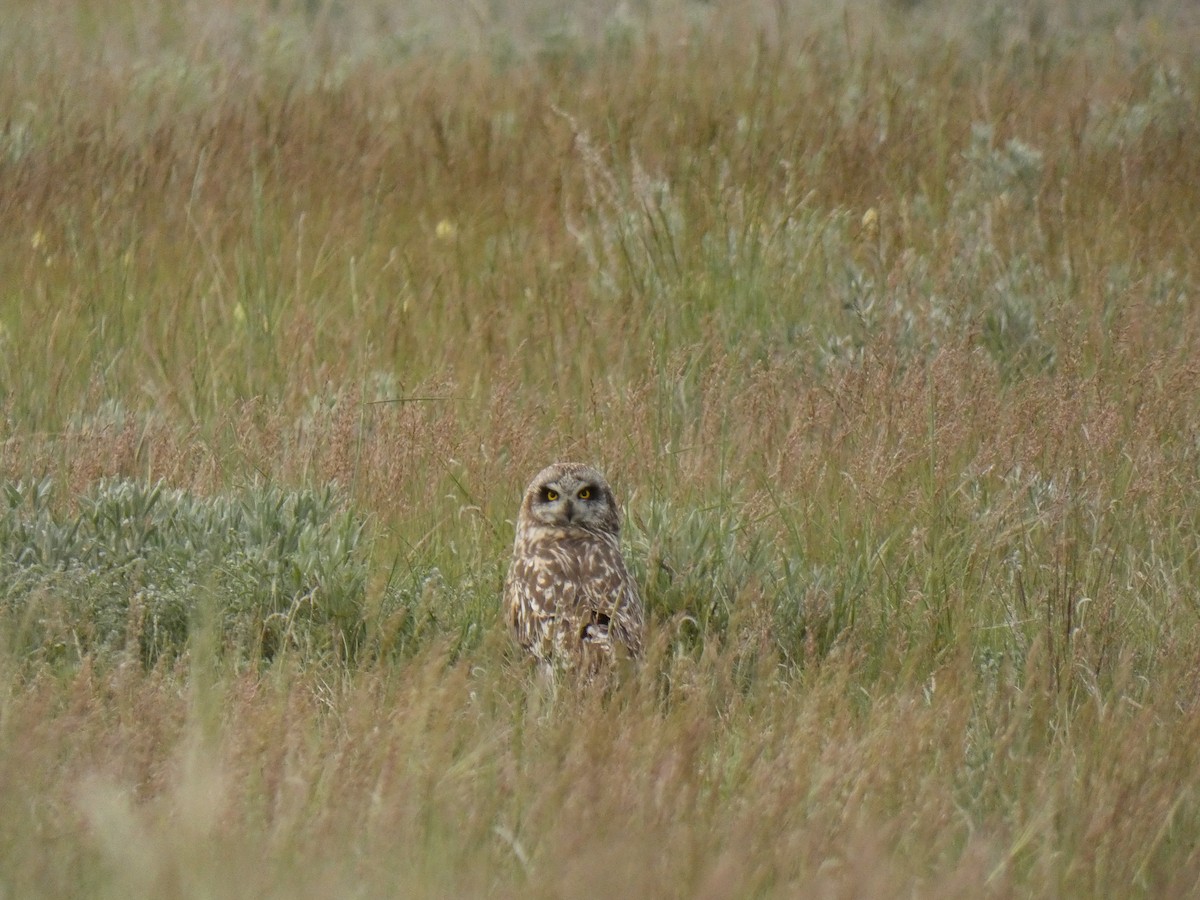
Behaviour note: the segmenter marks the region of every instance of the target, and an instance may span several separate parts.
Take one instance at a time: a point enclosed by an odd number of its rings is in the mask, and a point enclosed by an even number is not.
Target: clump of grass
[[[75,502],[75,510],[61,512],[51,503],[52,484],[48,481],[7,483],[0,532],[5,618],[18,634],[13,652],[59,664],[130,650],[149,667],[186,649],[190,633],[209,616],[215,617],[220,637],[238,657],[269,659],[297,648],[308,654],[354,655],[363,640],[362,602],[366,577],[362,522],[341,507],[333,490],[287,492],[274,487],[256,488],[237,496],[198,497],[160,484],[104,480]]]

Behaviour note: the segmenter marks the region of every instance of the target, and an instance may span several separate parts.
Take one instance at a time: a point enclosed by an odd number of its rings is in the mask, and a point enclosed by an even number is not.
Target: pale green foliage
[[[22,625],[14,652],[60,662],[131,649],[148,664],[184,650],[190,629],[214,617],[222,640],[231,642],[239,653],[272,657],[293,648],[352,656],[362,639],[362,600],[366,572],[361,523],[339,508],[332,490],[287,492],[274,488],[253,488],[235,496],[197,497],[181,491],[127,481],[101,481],[76,501],[77,511],[58,513],[51,506],[51,483],[7,483],[0,525],[1,588],[7,614]]]

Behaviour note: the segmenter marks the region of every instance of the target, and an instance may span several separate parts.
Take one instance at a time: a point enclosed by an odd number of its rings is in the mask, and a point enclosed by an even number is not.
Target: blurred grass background
[[[0,3],[0,456],[5,492],[0,514],[0,783],[13,811],[0,826],[0,889],[13,895],[648,894],[1190,895],[1200,881],[1197,716],[1200,434],[1198,274],[1200,14],[1189,2],[594,3],[122,3]],[[651,611],[653,652],[640,675],[613,695],[542,698],[509,646],[496,610],[521,490],[531,473],[560,457],[600,464],[624,501],[626,546]]]

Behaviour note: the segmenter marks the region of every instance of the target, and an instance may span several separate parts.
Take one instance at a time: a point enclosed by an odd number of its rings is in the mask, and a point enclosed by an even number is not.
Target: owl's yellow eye
[[[590,499],[592,493],[591,488],[585,487],[578,492],[578,497],[583,500],[587,500]]]
[[[545,496],[548,501],[555,501],[559,498],[559,494],[555,491],[547,488]]]

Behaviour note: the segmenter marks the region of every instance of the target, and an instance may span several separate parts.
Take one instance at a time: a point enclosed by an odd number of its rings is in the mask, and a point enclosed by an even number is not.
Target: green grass
[[[97,12],[78,4],[0,4],[0,534],[0,894],[16,896],[797,896],[1190,896],[1200,890],[1200,670],[1200,343],[1199,18],[1188,2],[773,4],[428,4],[327,3],[195,6],[126,0]],[[608,692],[568,688],[549,698],[509,643],[497,610],[520,492],[533,471],[564,457],[593,461],[609,474],[625,510],[625,546],[650,610],[650,651],[641,669]]]

